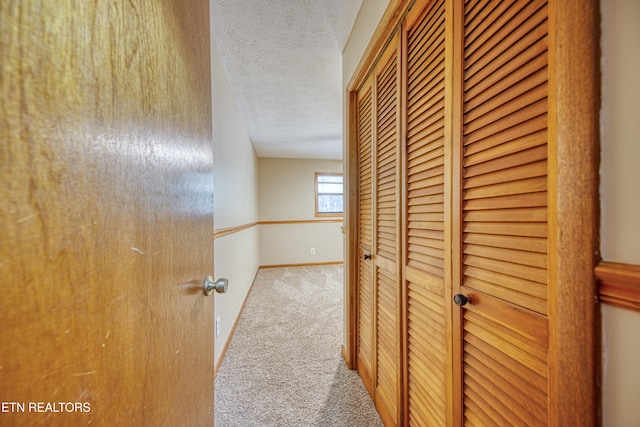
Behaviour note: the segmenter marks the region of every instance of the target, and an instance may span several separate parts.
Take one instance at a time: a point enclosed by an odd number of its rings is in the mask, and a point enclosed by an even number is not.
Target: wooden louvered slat
[[[478,309],[465,310],[465,344],[464,365],[465,395],[485,413],[493,423],[505,422],[510,425],[545,425],[547,414],[547,392],[546,388],[548,328],[546,318],[512,307],[500,302],[492,302],[485,297],[478,304]]]
[[[479,134],[481,133],[470,134],[465,137],[465,166],[489,160],[496,156],[503,155],[529,148],[540,146],[546,144],[546,115],[541,114],[523,122],[495,129],[493,133]],[[484,157],[480,157],[479,154],[484,154]]]
[[[426,48],[420,48],[416,51],[409,54],[408,61],[412,63],[412,68],[408,72],[408,78],[413,81],[417,82],[413,89],[415,94],[420,94],[420,97],[416,97],[407,103],[409,111],[414,110],[430,98],[423,95],[442,79],[436,78],[440,74],[437,70],[441,67],[444,60],[444,46],[435,39],[442,39],[443,35],[440,30],[444,17],[441,16],[434,20],[432,30],[424,35],[424,38],[420,39],[420,44],[416,43],[414,46],[428,47]]]
[[[502,40],[485,56],[478,58],[469,58],[474,61],[465,61],[465,85],[472,87],[484,78],[496,72],[505,66],[503,73],[506,74],[519,63],[524,64],[547,49],[547,35],[546,18],[543,16],[540,20],[536,19],[531,19],[519,27],[518,32],[518,37],[511,36],[504,40]]]
[[[480,107],[466,115],[466,122],[465,131],[469,133],[498,121],[503,121],[507,116],[514,124],[536,116],[531,113],[539,109],[540,105],[535,103],[540,100],[546,100],[547,93],[546,84],[542,84],[531,89],[528,87],[522,88],[523,93],[507,102],[507,100],[512,94],[508,92],[504,92],[505,96],[497,100],[490,102],[496,105],[488,105]],[[477,113],[484,115],[475,115]]]
[[[505,150],[503,149],[495,153],[485,161],[480,164],[472,164],[468,163],[464,171],[464,177],[469,178],[475,176],[526,164],[546,160],[547,154],[546,146],[538,146],[530,149],[525,149],[521,151],[510,149]]]
[[[408,129],[408,138],[415,140],[423,140],[427,144],[431,142],[437,143],[442,136],[443,130],[443,125],[441,118],[444,113],[443,105],[441,103],[433,105],[431,110],[425,112],[424,117],[420,117],[422,123],[412,123],[412,127]],[[412,156],[417,156],[420,154],[411,152]],[[427,151],[429,147],[425,146],[422,151]],[[412,147],[412,151],[417,148]]]
[[[548,280],[547,141],[547,10],[545,1],[526,2],[493,2],[490,7],[475,7],[465,14],[463,91],[462,214],[461,266],[463,293],[470,295],[473,301],[463,309],[463,414],[467,425],[546,425],[548,414],[548,363],[547,286]]]
[[[470,42],[474,40],[471,34],[477,27],[487,20],[487,16],[494,11],[499,4],[498,2],[493,2],[486,0],[478,2],[467,2],[465,9],[466,18],[465,19],[466,24],[465,27],[465,36]],[[508,4],[510,2],[504,2]],[[505,11],[501,8],[500,10]]]
[[[497,401],[504,402],[511,400],[518,402],[510,407],[505,405],[501,408],[503,417],[508,413],[507,417],[512,425],[546,425],[544,421],[546,414],[545,408],[539,404],[545,400],[540,400],[530,399],[529,395],[523,390],[528,390],[528,384],[516,384],[509,378],[505,378],[493,369],[496,365],[489,362],[487,366],[479,360],[470,355],[467,358],[468,362],[465,366],[465,371],[470,379],[469,384],[471,388],[481,388],[485,390],[489,387],[491,387]],[[536,420],[532,422],[529,420]]]
[[[539,177],[532,177],[510,182],[501,182],[494,184],[481,187],[470,188],[465,191],[465,197],[470,200],[474,199],[495,197],[507,195],[515,195],[545,191],[547,190],[547,183],[546,176]]]
[[[483,234],[465,234],[463,243],[468,244],[476,244],[484,246],[505,248],[509,248],[532,252],[547,253],[547,244],[546,239],[514,236],[495,235]]]
[[[543,192],[499,196],[483,199],[467,200],[465,204],[465,210],[470,211],[488,209],[501,209],[527,207],[546,207],[547,199],[547,195],[546,191],[541,191]]]
[[[529,61],[514,70],[503,70],[505,71],[511,71],[500,79],[496,79],[491,76],[475,85],[474,87],[469,89],[465,96],[465,111],[469,111],[489,100],[493,92],[502,92],[515,85],[520,81],[532,75],[532,81],[538,80],[541,74],[547,73],[546,66],[546,60],[544,55],[540,55],[539,57]]]
[[[540,283],[547,283],[546,269],[522,265],[507,261],[498,260],[494,258],[490,258],[473,255],[465,254],[465,260],[464,264],[467,266],[471,266],[489,271],[490,272],[497,273]]]
[[[443,88],[444,83],[441,74],[441,70],[444,64],[444,52],[437,52],[437,56],[428,58],[430,67],[423,72],[409,77],[409,81],[415,86],[411,88],[412,97],[410,101],[411,103],[407,108],[407,116],[411,125],[410,129],[417,125],[421,124],[423,120],[432,116],[426,110],[433,107],[433,101],[438,98],[438,94]],[[420,116],[424,116],[422,120],[417,120]]]
[[[467,18],[465,28],[465,37],[467,40],[468,50],[472,50],[474,45],[480,44],[478,39],[482,40],[482,38],[488,31],[484,31],[493,24],[494,27],[501,25],[496,23],[497,20],[505,21],[510,19],[515,12],[507,13],[512,6],[515,0],[499,2],[490,2],[482,8],[467,12]],[[488,33],[493,35],[493,32]]]
[[[475,131],[477,132],[474,136],[477,140],[490,137],[498,130],[507,129],[511,127],[525,122],[538,116],[546,114],[547,108],[546,98],[532,104],[526,106],[525,108],[507,113],[505,110],[501,115],[497,115],[493,117],[484,117],[471,123],[464,128],[467,135]],[[495,122],[500,122],[496,126],[491,126]],[[470,144],[472,140],[465,143]]]
[[[465,123],[470,123],[479,118],[483,118],[484,123],[497,120],[518,110],[540,99],[545,99],[547,95],[546,77],[547,73],[545,68],[528,77],[515,86],[503,90],[500,97],[487,100],[475,108],[468,108],[465,117]],[[467,129],[471,130],[469,126]]]
[[[359,269],[359,276],[358,327],[359,331],[358,338],[358,350],[359,368],[364,369],[369,377],[371,376],[373,347],[372,337],[373,333],[373,286],[371,278],[372,273],[371,264],[362,262],[361,261]]]
[[[542,223],[486,223],[468,222],[464,224],[463,232],[468,233],[472,233],[497,235],[506,236],[512,236],[533,237],[546,238],[548,230],[546,224]]]
[[[359,246],[370,251],[372,246],[372,178],[371,174],[372,160],[372,131],[373,127],[372,110],[372,92],[369,86],[359,98],[358,111],[359,115],[358,119],[359,125],[358,129],[359,151],[359,238]]]
[[[505,50],[499,43],[507,46],[512,44],[527,34],[520,28],[526,20],[533,22],[528,27],[541,23],[546,19],[545,0],[538,0],[530,2],[504,2],[489,15],[487,19],[483,19],[475,29],[466,35],[467,41],[465,52],[465,59],[470,62],[474,62],[483,56],[488,55],[492,52],[499,52]]]
[[[412,228],[421,228],[442,230],[443,212],[433,211],[433,215],[426,217],[419,217],[414,214],[422,210],[420,203],[415,199],[424,195],[443,195],[443,148],[444,96],[443,92],[444,66],[442,61],[434,62],[433,72],[426,74],[413,71],[415,67],[421,67],[422,63],[414,63],[410,54],[408,61],[408,116],[407,120],[408,136],[407,148],[408,154],[408,168],[407,172],[408,190],[407,198],[408,238],[408,262],[414,261],[426,264],[423,268],[431,270],[436,266],[442,266],[443,252],[426,254],[420,241],[412,240]],[[444,6],[443,2],[438,2],[424,19],[421,25],[436,22],[440,25],[432,27],[431,32],[423,33],[420,25],[414,34],[419,35],[429,35],[427,39],[414,39],[409,35],[409,49],[418,52],[422,50],[426,52],[442,51],[444,44],[444,33],[442,23]],[[429,134],[433,137],[427,140],[423,137]],[[439,276],[443,277],[443,271],[438,271]],[[416,58],[421,56],[416,53]],[[421,104],[414,101],[420,100]],[[420,192],[414,191],[421,188]],[[435,260],[433,255],[438,255]]]
[[[493,281],[500,280],[504,282],[502,286],[504,289],[521,292],[544,301],[546,300],[546,287],[544,283],[542,283],[513,276],[509,276],[495,271],[492,271],[469,265],[465,267],[464,272],[466,276],[469,280],[484,281],[488,282]]]
[[[547,218],[547,209],[543,207],[529,207],[527,208],[493,209],[491,210],[473,210],[465,213],[463,220],[471,222],[544,222]]]
[[[377,98],[378,114],[376,122],[378,139],[376,148],[377,152],[376,157],[377,200],[376,206],[377,222],[377,253],[390,259],[394,259],[397,249],[396,239],[397,235],[396,228],[397,212],[396,208],[397,202],[396,167],[397,157],[397,62],[394,54],[385,68],[377,77]]]
[[[511,263],[536,267],[546,269],[547,267],[547,258],[546,254],[534,253],[525,251],[506,248],[487,247],[485,246],[474,244],[465,245],[463,253],[470,255],[474,255],[491,259],[505,261]]]
[[[465,367],[465,381],[468,386],[467,389],[468,394],[477,400],[482,399],[485,403],[483,407],[484,411],[492,421],[488,425],[510,425],[517,426],[521,425],[532,426],[546,426],[547,424],[536,418],[534,414],[527,410],[516,404],[506,404],[505,402],[514,400],[515,394],[497,388],[503,384],[492,384],[480,372],[476,370],[474,366],[467,364]],[[488,388],[491,387],[492,394]]]
[[[518,165],[515,156],[511,156],[504,161],[514,166],[513,167],[493,172],[487,172],[465,179],[464,184],[465,189],[481,187],[486,187],[495,184],[507,183],[519,180],[524,180],[529,178],[542,177],[546,177],[547,165],[546,160]]]
[[[527,408],[533,413],[537,412],[542,413],[545,407],[540,403],[545,401],[545,396],[546,382],[541,376],[539,379],[541,384],[540,387],[531,387],[530,383],[518,375],[510,375],[509,369],[503,369],[496,364],[494,359],[481,348],[476,348],[470,342],[467,346],[468,350],[467,357],[471,365],[481,367],[480,372],[487,376],[493,377],[502,391],[508,389],[510,394],[514,394],[523,407]],[[515,361],[516,369],[521,370],[525,368]]]
[[[472,354],[476,357],[481,357],[488,360],[499,361],[502,365],[503,375],[508,375],[512,380],[528,385],[525,389],[531,392],[532,397],[535,397],[539,402],[543,401],[548,385],[548,381],[547,376],[538,374],[533,370],[528,368],[522,361],[512,357],[506,357],[501,349],[499,349],[475,335],[470,334],[465,337],[465,345],[467,346],[468,354]],[[500,366],[496,365],[494,369],[500,369]]]
[[[409,298],[408,303],[407,325],[408,335],[408,362],[409,382],[408,386],[409,402],[409,413],[411,417],[425,420],[426,425],[441,425],[445,424],[446,405],[443,397],[446,393],[446,358],[444,329],[446,322],[443,296],[442,292],[444,287],[441,279],[430,279],[431,286],[425,287],[409,281],[407,285]],[[421,276],[419,272],[416,278]]]
[[[416,242],[414,248],[414,245],[408,245],[410,246],[409,250],[414,251],[420,251],[424,253],[428,260],[429,256],[433,261],[433,265],[441,265],[437,261],[442,250],[442,246],[438,241],[431,239],[412,239]]]

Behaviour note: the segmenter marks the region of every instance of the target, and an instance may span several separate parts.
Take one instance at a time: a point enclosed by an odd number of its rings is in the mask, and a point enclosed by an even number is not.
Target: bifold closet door
[[[396,425],[400,418],[400,376],[401,360],[400,321],[401,294],[399,261],[400,251],[399,246],[400,236],[399,173],[400,89],[399,37],[395,37],[383,54],[370,77],[358,91],[357,129],[358,141],[358,218],[359,251],[358,272],[358,370],[386,425]]]
[[[399,420],[401,349],[400,334],[401,308],[400,253],[399,161],[400,101],[400,88],[399,37],[395,36],[387,47],[374,71],[375,87],[375,167],[374,206],[375,222],[374,268],[375,290],[375,358],[376,362],[375,375],[375,403],[383,419],[397,426]]]
[[[445,0],[441,0],[416,6],[407,17],[404,28],[406,52],[406,109],[406,145],[404,174],[406,181],[404,198],[405,210],[404,232],[405,248],[403,259],[405,273],[404,282],[406,297],[405,320],[406,324],[404,373],[405,425],[416,426],[446,426],[450,409],[447,400],[451,389],[450,370],[451,348],[447,344],[451,312],[449,268],[445,266],[445,247],[451,243],[445,241],[445,225],[450,223],[444,216],[451,208],[445,204],[451,200],[446,194],[445,179],[449,179],[449,172],[445,171],[445,165],[451,162],[450,147],[445,147]]]
[[[373,264],[372,260],[373,246],[373,163],[373,139],[374,135],[372,78],[359,89],[357,100],[358,171],[358,268],[357,317],[357,365],[359,373],[366,387],[371,392],[373,388],[372,383],[374,364],[374,321],[375,317],[374,298]]]
[[[358,265],[356,342],[358,370],[386,426],[535,426],[581,424],[595,426],[598,420],[598,348],[596,292],[592,277],[597,229],[597,73],[588,68],[598,58],[588,33],[597,26],[597,7],[592,1],[584,4],[545,1],[419,0],[403,3],[401,29],[387,45],[367,72],[357,93],[358,179],[359,260]],[[586,120],[584,127],[570,122],[574,115]],[[568,306],[575,297],[583,306]],[[575,383],[582,389],[570,393]],[[581,366],[574,371],[573,360]]]
[[[463,14],[459,16],[462,41],[462,137],[454,146],[455,154],[460,159],[459,192],[460,226],[458,259],[454,259],[454,291],[460,294],[454,299],[461,309],[454,312],[459,317],[455,351],[461,356],[453,369],[461,384],[458,412],[464,425],[548,425],[549,374],[548,269],[547,154],[547,51],[548,43],[546,1],[527,1],[492,2],[470,1],[464,3]]]

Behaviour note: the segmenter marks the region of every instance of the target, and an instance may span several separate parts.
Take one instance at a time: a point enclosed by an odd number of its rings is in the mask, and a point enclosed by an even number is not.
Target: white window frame
[[[342,217],[344,209],[344,178],[342,173],[326,172],[316,172],[315,175],[314,185],[315,191],[315,217]],[[340,194],[343,199],[343,212],[319,212],[319,197],[324,194],[333,194],[335,195]],[[342,193],[320,193],[318,189],[318,181],[319,177],[323,177],[326,176],[339,176],[343,179],[342,183],[343,187]]]

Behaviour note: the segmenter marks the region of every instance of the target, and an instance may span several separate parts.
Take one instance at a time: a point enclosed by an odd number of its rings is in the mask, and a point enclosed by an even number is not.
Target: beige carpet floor
[[[271,269],[260,269],[215,382],[215,427],[315,426],[376,427],[382,424],[370,398],[356,372],[348,370],[340,354],[343,324],[343,266],[323,266]]]

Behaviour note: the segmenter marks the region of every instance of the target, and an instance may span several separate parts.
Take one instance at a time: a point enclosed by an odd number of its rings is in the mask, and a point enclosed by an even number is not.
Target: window
[[[334,173],[315,173],[316,216],[342,216],[343,210],[343,178],[342,174]]]

